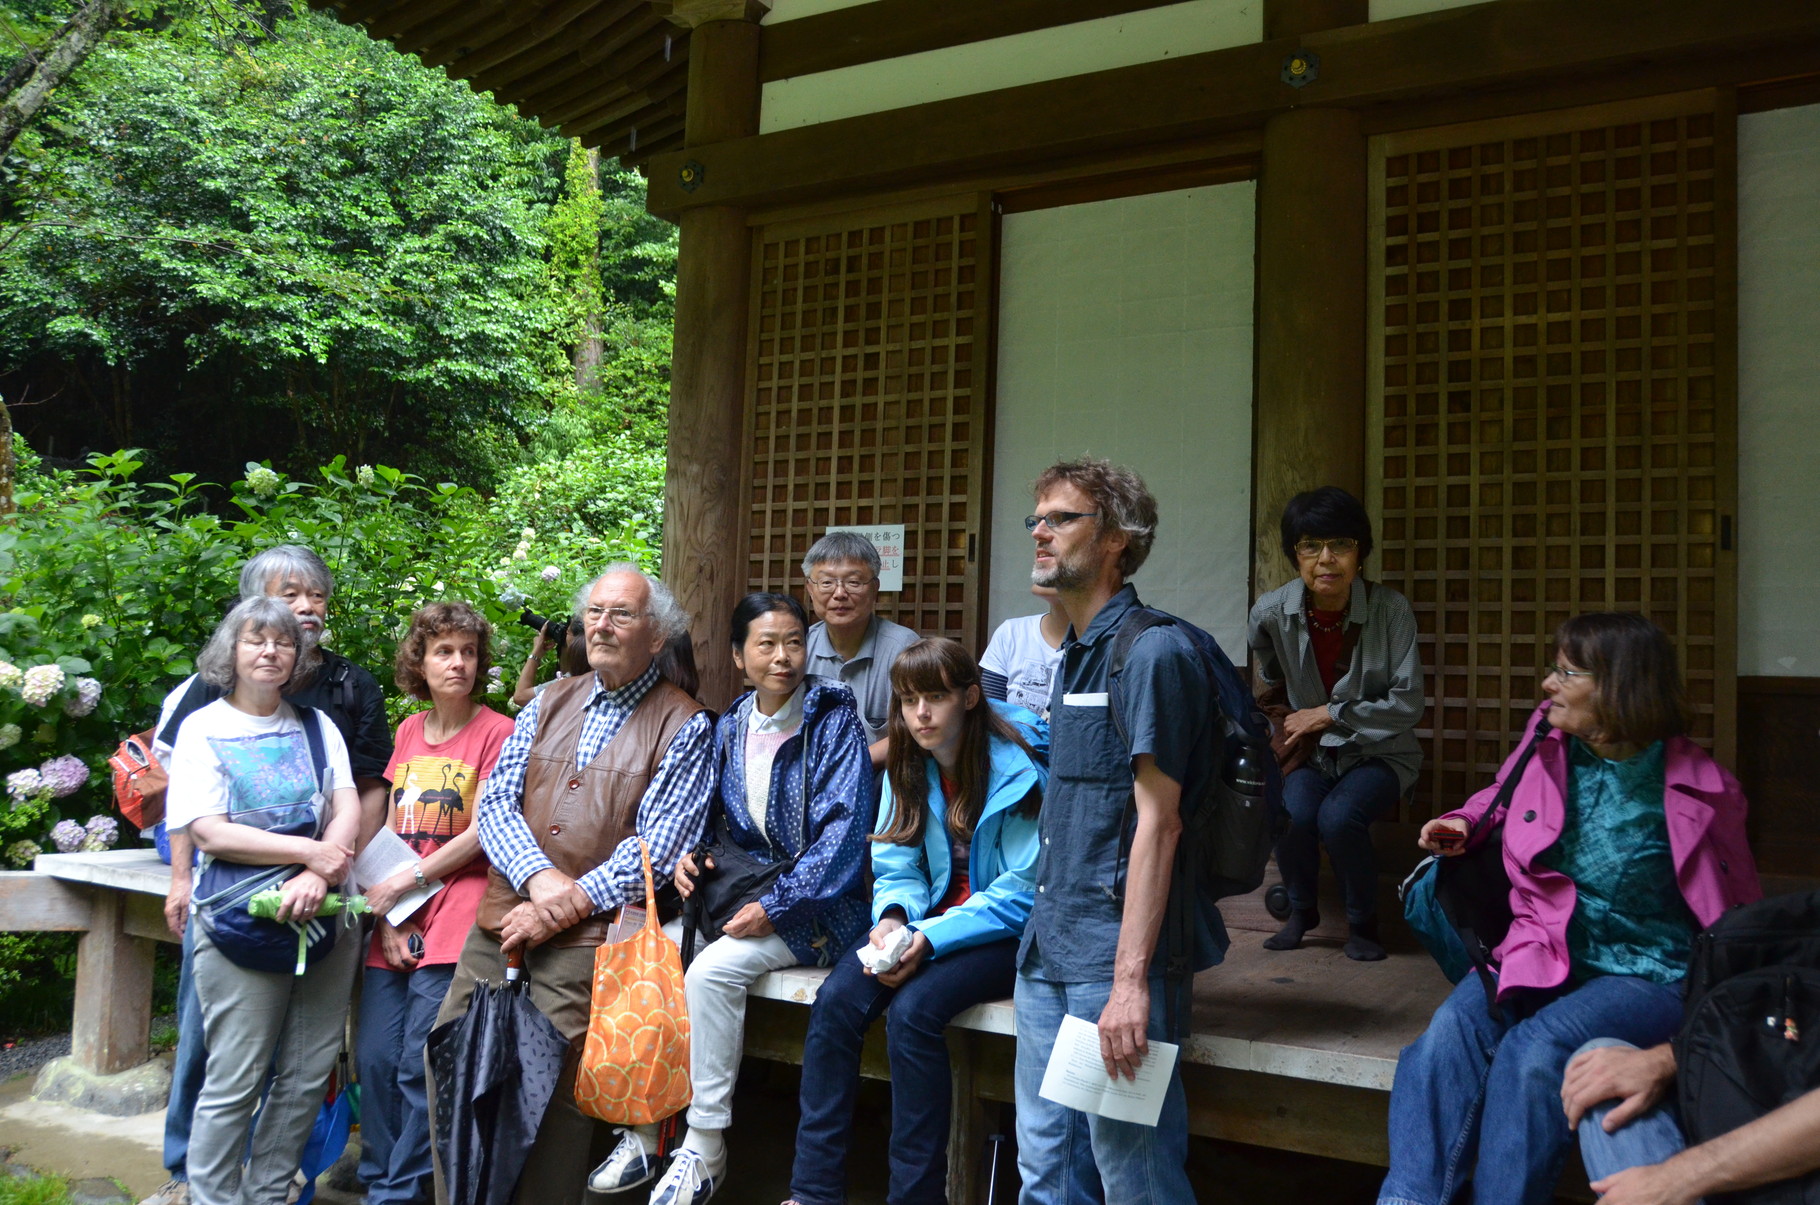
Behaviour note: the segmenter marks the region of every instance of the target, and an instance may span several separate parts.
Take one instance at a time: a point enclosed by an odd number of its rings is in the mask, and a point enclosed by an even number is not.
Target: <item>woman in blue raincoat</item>
[[[893,1101],[888,1198],[893,1204],[945,1201],[951,1080],[944,1030],[957,1013],[1012,994],[1017,946],[1032,905],[1038,812],[1048,772],[1035,750],[1047,744],[1039,721],[1028,712],[983,698],[978,665],[955,641],[931,637],[905,649],[891,669],[894,703],[889,719],[887,773],[873,855],[872,931],[840,959],[818,991],[805,1044],[792,1194],[797,1205],[837,1205],[846,1199],[846,1161],[865,1034],[877,1016],[886,1015]]]

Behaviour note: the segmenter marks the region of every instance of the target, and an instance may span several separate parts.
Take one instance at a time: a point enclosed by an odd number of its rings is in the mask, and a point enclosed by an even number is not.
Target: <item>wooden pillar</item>
[[[1254,455],[1254,597],[1285,582],[1292,571],[1281,551],[1278,525],[1284,505],[1297,491],[1336,484],[1363,498],[1366,448],[1365,330],[1366,264],[1366,141],[1357,115],[1349,110],[1312,108],[1281,113],[1265,125],[1257,199],[1257,341]]]
[[[692,628],[704,702],[723,709],[739,691],[739,682],[728,652],[730,611],[746,586],[749,507],[741,491],[745,459],[745,406],[751,241],[744,210],[725,206],[690,209],[681,218],[665,502],[663,578],[694,618]],[[718,19],[728,10],[722,4],[691,33],[685,144],[695,146],[756,134],[759,114],[759,26],[751,19]],[[678,3],[675,14],[685,18],[685,4]]]
[[[88,927],[78,946],[75,999],[72,1022],[72,1054],[77,1064],[90,1072],[116,1074],[148,1061],[154,942],[128,935],[125,928],[126,892],[103,890],[95,892]]]

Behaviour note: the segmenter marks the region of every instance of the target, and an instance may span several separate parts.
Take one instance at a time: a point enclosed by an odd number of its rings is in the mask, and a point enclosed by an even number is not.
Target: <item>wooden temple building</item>
[[[1250,600],[1288,577],[1273,532],[1282,505],[1297,489],[1339,483],[1366,498],[1379,533],[1367,570],[1416,604],[1429,674],[1428,766],[1400,821],[1412,825],[1488,780],[1535,698],[1552,628],[1578,609],[1641,609],[1677,638],[1701,730],[1753,795],[1756,849],[1766,872],[1820,874],[1820,521],[1820,95],[1820,3],[1790,0],[313,0],[320,7],[647,174],[649,208],[681,229],[664,568],[709,650],[723,647],[729,606],[748,588],[799,589],[799,558],[829,524],[904,526],[904,586],[881,601],[884,614],[980,648],[998,620],[1027,611],[1029,480],[1049,460],[1090,451],[1143,471],[1162,503],[1162,528],[1139,592],[1204,624],[1239,654]],[[710,655],[712,703],[733,693],[722,659]]]

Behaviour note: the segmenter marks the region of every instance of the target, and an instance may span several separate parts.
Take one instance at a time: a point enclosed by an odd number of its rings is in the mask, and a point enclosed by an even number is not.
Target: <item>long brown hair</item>
[[[903,716],[902,699],[912,694],[951,691],[964,696],[968,688],[980,685],[980,670],[971,653],[952,639],[933,637],[918,641],[901,652],[890,671],[893,694],[887,727],[888,739],[887,770],[894,800],[888,824],[872,840],[910,846],[922,843],[928,804],[928,785],[925,763],[932,755],[917,744]],[[1028,753],[1031,749],[1018,730],[992,708],[983,693],[978,703],[965,711],[956,769],[957,796],[947,809],[948,828],[955,839],[969,839],[984,809],[990,783],[990,737],[995,736],[1015,742]],[[1031,810],[1041,800],[1032,792]]]

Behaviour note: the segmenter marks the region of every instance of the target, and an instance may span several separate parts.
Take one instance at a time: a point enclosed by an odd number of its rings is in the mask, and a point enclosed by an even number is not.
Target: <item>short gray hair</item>
[[[278,599],[259,594],[242,600],[230,610],[214,631],[196,658],[197,673],[206,683],[231,693],[237,684],[236,644],[249,627],[255,634],[265,632],[292,642],[297,651],[291,675],[283,685],[289,691],[307,685],[314,678],[321,656],[313,646],[307,647],[300,622],[288,606]]]
[[[877,548],[868,538],[856,532],[838,531],[827,533],[810,548],[800,567],[805,578],[810,577],[815,566],[832,561],[858,561],[864,563],[875,578],[880,575],[882,564]]]
[[[692,616],[676,601],[673,593],[662,582],[631,562],[612,563],[597,576],[579,589],[572,602],[572,614],[578,618],[584,614],[593,590],[606,577],[621,574],[631,574],[643,578],[648,588],[648,610],[667,642],[689,631]]]
[[[281,586],[293,582],[308,589],[320,589],[326,597],[332,596],[334,584],[332,575],[325,562],[313,550],[301,545],[280,545],[265,550],[248,561],[241,571],[239,585],[242,600],[266,595],[273,580],[277,579]]]

